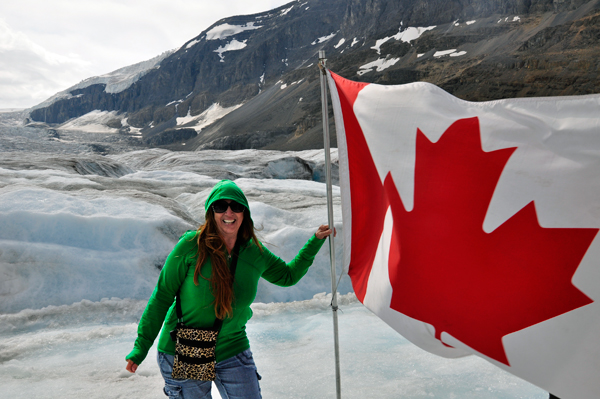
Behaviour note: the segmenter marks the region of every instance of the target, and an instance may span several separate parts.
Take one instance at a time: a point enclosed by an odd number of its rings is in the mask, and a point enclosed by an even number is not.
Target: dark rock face
[[[71,91],[72,97],[31,112],[30,119],[56,125],[98,109],[126,113],[128,124],[142,129],[144,140],[150,146],[166,146],[186,140],[185,150],[259,148],[297,150],[322,147],[321,106],[316,52],[326,50],[329,69],[349,79],[384,84],[402,84],[421,80],[430,82],[465,100],[480,101],[514,97],[599,93],[598,76],[600,69],[600,0],[303,0],[260,14],[227,18],[217,22],[164,60],[127,89],[119,93],[106,93],[104,84]],[[223,107],[244,104],[192,137],[189,129],[177,128],[177,117],[200,115],[215,103]],[[436,26],[410,42],[391,38],[409,27],[429,27]],[[379,59],[394,62],[386,68],[360,68]],[[229,24],[230,35],[216,34]],[[439,51],[457,50],[453,57]],[[118,128],[119,120],[115,120],[112,127]]]
[[[146,139],[145,140],[146,144],[153,147],[158,146],[171,144],[188,140],[192,138],[197,136],[196,130],[189,128],[184,128],[180,129],[172,129],[166,130]]]
[[[290,134],[284,130],[279,132],[275,131],[273,132],[255,132],[236,135],[232,135],[219,138],[207,143],[200,145],[197,149],[222,149],[226,148],[231,150],[252,149],[260,149],[265,147],[272,143],[282,136],[286,137]]]

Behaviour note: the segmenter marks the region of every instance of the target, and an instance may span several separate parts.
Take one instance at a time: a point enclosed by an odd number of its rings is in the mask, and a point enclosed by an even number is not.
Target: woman
[[[179,292],[184,323],[190,327],[210,328],[217,317],[223,321],[215,349],[216,365],[216,385],[223,399],[232,398],[260,398],[259,376],[256,370],[245,329],[245,325],[252,315],[250,306],[256,295],[259,277],[281,286],[290,286],[296,283],[304,276],[325,240],[332,232],[328,226],[321,225],[292,261],[287,264],[261,244],[255,236],[254,227],[246,197],[234,182],[222,179],[212,190],[205,203],[206,221],[198,230],[185,233],[168,257],[161,272],[155,289],[140,320],[134,348],[127,357],[127,370],[133,373],[144,359],[164,323],[158,344],[158,363],[165,382],[164,392],[170,398],[210,398],[211,381],[171,379],[175,350],[175,345],[168,333],[176,327],[177,321],[174,299]],[[232,252],[237,242],[240,248],[232,286],[229,268]]]

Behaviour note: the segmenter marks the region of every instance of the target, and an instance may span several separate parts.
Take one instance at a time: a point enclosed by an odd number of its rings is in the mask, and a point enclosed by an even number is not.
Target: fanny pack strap
[[[231,281],[232,285],[235,277],[235,272],[237,267],[237,263],[239,254],[239,240],[237,240],[233,250],[232,257],[229,268],[232,277]],[[178,319],[178,323],[182,323],[182,315],[180,294],[180,290],[178,290],[176,296],[176,311]],[[217,331],[221,328],[223,321],[222,319],[216,318],[214,323],[212,329]]]

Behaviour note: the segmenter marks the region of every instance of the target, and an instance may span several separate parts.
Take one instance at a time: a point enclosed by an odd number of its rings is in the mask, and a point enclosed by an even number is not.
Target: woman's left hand
[[[319,239],[324,239],[330,235],[332,234],[332,229],[330,229],[328,225],[320,225],[315,234],[315,236]],[[336,232],[334,227],[333,232],[334,236],[336,236]]]

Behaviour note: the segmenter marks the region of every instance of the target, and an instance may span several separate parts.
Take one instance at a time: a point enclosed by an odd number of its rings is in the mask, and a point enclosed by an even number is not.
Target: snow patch
[[[90,80],[95,82],[89,84],[106,83],[105,93],[117,93],[122,92],[147,73],[152,69],[160,66],[160,62],[172,54],[175,50],[164,52],[164,53],[155,58],[122,68],[107,74],[99,76],[100,77],[87,79],[83,82],[91,81]]]
[[[118,133],[119,129],[114,128],[110,128],[105,124],[114,119],[120,119],[118,111],[108,111],[94,110],[84,115],[66,122],[59,127],[60,130],[70,130],[97,133]]]
[[[280,16],[283,16],[289,13],[294,7],[295,6],[292,6],[289,8],[281,11]]]
[[[118,93],[125,90],[151,70],[160,66],[160,62],[175,52],[174,50],[164,52],[160,55],[149,60],[128,66],[100,76],[88,78],[69,88],[54,95],[43,102],[29,109],[32,110],[47,107],[58,101],[73,98],[72,91],[85,88],[97,84],[106,84],[105,93]]]
[[[366,73],[370,72],[375,68],[379,72],[384,70],[396,64],[401,58],[393,58],[389,59],[385,58],[381,58],[379,59],[359,67],[358,75],[363,75]]]
[[[219,54],[220,59],[220,62],[224,62],[224,58],[223,53],[229,51],[233,51],[240,50],[246,47],[247,45],[246,46],[247,39],[242,42],[239,41],[235,39],[234,39],[228,43],[224,46],[218,46],[220,47],[216,50],[213,51]]]
[[[290,83],[289,86],[295,85],[300,83],[305,79],[301,79],[301,80]],[[282,90],[288,87],[288,85],[289,84],[285,83],[280,86],[280,90],[281,88]]]
[[[370,48],[376,50],[378,54],[382,54],[380,52],[380,46],[391,39],[393,38],[391,37],[387,37],[382,39],[377,40],[375,46],[373,46]]]
[[[336,48],[336,49],[343,45],[345,42],[346,41],[345,38],[342,38],[335,46],[334,44],[334,48]]]
[[[130,125],[129,126],[128,119],[129,118],[124,118],[122,119],[121,120],[121,125],[126,128],[128,128],[130,134],[142,136],[141,128],[137,128]]]
[[[263,27],[261,26],[254,26],[254,22],[249,22],[243,26],[237,25],[223,24],[215,27],[209,30],[206,34],[206,40],[222,40],[226,38],[240,33],[244,31],[258,29]]]
[[[399,41],[406,42],[410,43],[411,41],[416,39],[420,37],[426,31],[434,29],[437,26],[431,26],[427,27],[409,27],[403,31],[401,27],[398,33],[393,36],[387,37],[377,40],[375,46],[370,48],[376,50],[379,55],[380,53],[380,47],[386,42],[392,39]]]
[[[229,113],[240,107],[242,104],[235,105],[231,107],[224,108],[217,103],[213,103],[209,108],[200,114],[193,117],[188,109],[188,114],[184,117],[180,117],[176,119],[178,126],[194,123],[192,126],[186,126],[192,128],[199,132],[205,127],[211,124],[220,119]]]
[[[503,20],[502,18],[498,20],[498,23],[505,22],[518,22],[520,21],[520,17],[519,16],[515,16],[511,19],[513,20],[510,20],[510,17],[505,17]]]
[[[404,31],[398,33],[394,38],[401,41],[410,43],[411,41],[416,39],[420,37],[424,33],[429,30],[433,30],[437,26],[431,26],[427,27],[409,27]]]
[[[329,34],[331,35],[321,37],[312,42],[311,45],[314,45],[322,43],[329,40],[334,37],[337,33],[335,32],[333,33]]]
[[[450,50],[437,51],[434,53],[434,57],[437,58],[443,57],[448,55],[452,57],[454,57],[461,56],[466,54],[466,51],[464,51],[456,52],[456,49],[448,49]]]
[[[186,45],[186,47],[184,48],[188,49],[195,45],[196,44],[200,42],[200,40],[194,40],[190,42]]]
[[[466,24],[469,25],[473,24],[477,21],[475,20],[471,20],[473,21],[467,21]]]
[[[437,51],[434,53],[434,57],[437,58],[447,55],[449,55],[457,51],[455,50],[457,49],[451,49],[449,50]]]
[[[359,42],[356,37],[355,37],[352,42],[351,44],[351,48],[352,47]]]

